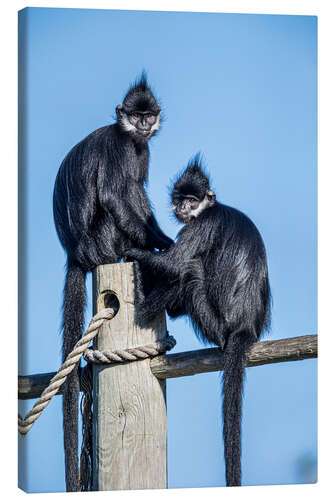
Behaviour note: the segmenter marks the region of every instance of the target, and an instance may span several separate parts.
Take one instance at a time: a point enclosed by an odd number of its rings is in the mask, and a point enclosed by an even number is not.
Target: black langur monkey
[[[152,250],[168,248],[173,242],[160,229],[154,216],[145,190],[148,174],[149,151],[147,141],[159,130],[160,120],[160,108],[147,82],[146,76],[143,72],[141,78],[131,86],[122,103],[116,108],[117,120],[115,124],[103,127],[93,132],[72,148],[62,162],[55,182],[53,203],[55,225],[59,239],[67,254],[67,270],[64,289],[63,316],[63,359],[69,354],[82,334],[86,296],[85,283],[86,273],[101,264],[114,263],[123,258],[126,250],[135,247]],[[78,462],[78,415],[79,373],[77,369],[72,372],[65,386],[63,403],[64,417],[64,435],[66,482],[67,491],[79,491]]]
[[[158,276],[160,280],[141,307],[140,321],[145,322],[165,308],[172,318],[185,314],[189,315],[196,333],[203,341],[215,344],[224,349],[223,404],[223,428],[227,486],[241,485],[241,422],[243,379],[247,352],[251,345],[257,341],[270,322],[270,292],[265,247],[258,230],[249,218],[240,211],[217,202],[215,195],[210,188],[209,181],[200,164],[200,158],[198,154],[174,184],[172,195],[172,208],[177,219],[185,225],[180,232],[176,243],[161,255],[138,249],[128,250],[127,255],[137,260]]]

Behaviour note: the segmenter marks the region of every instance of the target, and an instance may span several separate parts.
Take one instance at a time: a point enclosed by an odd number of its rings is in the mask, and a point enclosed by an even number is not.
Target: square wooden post
[[[166,382],[158,380],[152,373],[150,367],[150,359],[138,361],[113,365],[94,365],[93,438],[94,455],[93,466],[93,490],[98,491],[167,488],[166,448]],[[132,262],[99,266],[93,273],[94,293],[94,313],[108,306],[113,292],[119,300],[119,310],[116,316],[102,327],[96,339],[95,346],[98,350],[111,349],[121,349],[148,344],[163,339],[166,334],[165,314],[160,315],[146,328],[139,327],[135,322],[135,311],[134,288],[135,266]]]

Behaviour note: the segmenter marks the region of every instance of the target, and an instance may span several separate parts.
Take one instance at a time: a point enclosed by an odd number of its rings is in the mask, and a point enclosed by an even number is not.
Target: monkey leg
[[[216,310],[208,295],[205,283],[206,279],[203,265],[200,259],[194,259],[187,263],[181,279],[184,293],[184,298],[189,316],[191,317],[196,334],[204,341],[213,342],[223,349],[225,342],[225,321],[222,312]]]
[[[148,322],[152,321],[154,317],[155,317],[166,309],[172,308],[176,297],[177,297],[177,288],[174,284],[173,286],[166,282],[158,282],[152,290],[144,299],[141,303],[137,314],[137,318],[140,323],[145,324]],[[179,302],[177,303],[178,307],[179,307]]]

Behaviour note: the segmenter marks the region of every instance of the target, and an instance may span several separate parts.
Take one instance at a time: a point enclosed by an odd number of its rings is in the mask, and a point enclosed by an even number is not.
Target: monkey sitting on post
[[[201,340],[215,344],[224,349],[223,402],[223,431],[227,486],[241,486],[241,421],[243,382],[247,352],[269,326],[271,298],[265,249],[263,241],[257,228],[247,216],[236,209],[217,202],[215,194],[211,191],[208,178],[201,167],[200,156],[196,155],[175,183],[171,194],[173,211],[179,222],[186,224],[179,233],[175,244],[166,251],[158,254],[138,249],[130,249],[125,255],[140,262],[151,272],[159,277],[159,282],[141,305],[138,321],[147,322],[165,308],[172,318],[187,314],[190,318],[195,331]]]
[[[63,316],[63,360],[71,352],[76,342],[81,338],[84,320],[84,311],[86,296],[85,283],[86,273],[99,265],[118,262],[125,255],[125,250],[135,247],[149,250],[168,248],[173,242],[161,230],[152,212],[145,188],[147,182],[149,154],[148,141],[159,129],[161,110],[147,82],[146,76],[143,72],[140,80],[130,87],[121,105],[116,108],[117,120],[115,124],[103,127],[93,132],[72,148],[61,164],[55,183],[53,203],[55,225],[59,239],[67,254],[67,270],[64,291]],[[64,387],[64,434],[66,485],[67,491],[80,491],[78,468],[78,415],[79,373],[77,367],[69,376]]]

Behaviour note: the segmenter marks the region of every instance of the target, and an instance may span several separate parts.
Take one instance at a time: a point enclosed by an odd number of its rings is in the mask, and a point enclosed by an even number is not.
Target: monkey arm
[[[160,249],[165,249],[165,241],[157,235],[153,229],[131,206],[128,202],[123,199],[114,197],[108,206],[108,210],[110,211],[114,219],[116,226],[131,240],[140,247],[151,249],[155,248]]]
[[[164,249],[170,246],[170,242],[165,235],[157,233],[154,226],[155,223],[144,188],[138,181],[128,178],[125,186],[115,179],[115,182],[109,186],[101,174],[99,181],[98,192],[98,197],[100,204],[106,212],[111,215],[118,229],[130,239],[137,247],[148,249]]]
[[[159,226],[156,219],[155,218],[154,214],[152,213],[150,217],[148,218],[148,222],[153,228],[156,234],[165,242],[165,247],[163,248],[168,249],[174,243],[173,240],[166,235],[164,233]]]
[[[195,220],[183,228],[179,235],[177,243],[171,246],[167,251],[160,253],[153,253],[138,249],[131,249],[126,252],[126,256],[137,260],[143,264],[154,274],[159,276],[163,275],[170,279],[179,279],[187,262],[200,256],[201,251],[208,252],[212,244],[209,239],[204,237],[205,232],[201,230],[201,222]]]
[[[178,297],[179,286],[173,284],[171,285],[164,280],[161,280],[156,284],[140,304],[138,312],[138,317],[142,323],[146,323],[154,319],[159,313],[163,311],[167,308],[168,309],[173,302],[176,301],[178,306],[180,305],[180,301]]]
[[[175,253],[170,251],[175,247],[173,246],[166,251],[162,253],[153,253],[149,251],[143,250],[136,248],[130,249],[125,252],[126,257],[132,259],[136,260],[142,264],[153,274],[158,276],[163,275],[169,278],[175,279],[179,278],[179,274],[178,267],[172,265],[172,257]]]
[[[164,241],[164,248],[166,249],[170,247],[174,242],[169,237],[165,235],[159,226],[153,212],[146,193],[144,189],[141,185],[136,182],[131,182],[128,186],[128,193],[127,198],[132,206],[133,204],[133,208],[134,212],[138,205],[141,210],[140,210],[144,220],[157,236]]]

